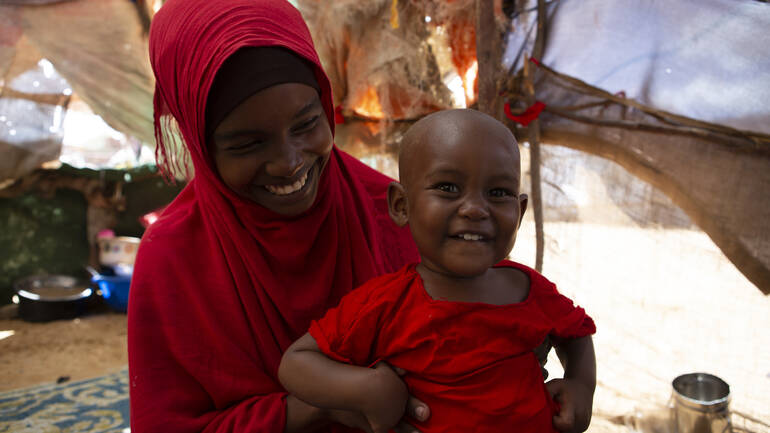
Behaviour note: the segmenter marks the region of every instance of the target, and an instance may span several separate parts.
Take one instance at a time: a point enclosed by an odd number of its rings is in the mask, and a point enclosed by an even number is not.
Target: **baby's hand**
[[[546,386],[553,399],[560,404],[560,410],[558,414],[554,416],[553,421],[554,427],[561,432],[570,433],[584,432],[588,428],[591,419],[593,398],[593,392],[587,386],[576,380],[572,379],[555,379],[546,383]]]
[[[372,433],[386,433],[400,422],[404,414],[409,396],[406,385],[394,370],[386,363],[380,362],[374,368],[361,404],[361,412],[366,419]]]

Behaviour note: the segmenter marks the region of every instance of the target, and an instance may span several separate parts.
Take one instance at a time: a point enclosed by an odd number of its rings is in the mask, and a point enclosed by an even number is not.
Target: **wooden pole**
[[[544,225],[541,180],[541,162],[540,129],[539,119],[535,119],[528,125],[528,139],[530,146],[531,201],[535,221],[536,243],[536,251],[535,268],[538,272],[542,272],[544,252]],[[544,38],[546,13],[544,0],[538,0],[537,32],[532,55],[540,61],[544,48]],[[534,104],[536,100],[534,85],[534,71],[531,62],[525,58],[524,67],[524,89],[527,96],[526,101],[528,106]]]
[[[500,63],[501,55],[501,36],[497,29],[494,13],[494,0],[476,0],[476,54],[478,66],[478,110],[499,119],[500,112],[497,79],[501,69]]]

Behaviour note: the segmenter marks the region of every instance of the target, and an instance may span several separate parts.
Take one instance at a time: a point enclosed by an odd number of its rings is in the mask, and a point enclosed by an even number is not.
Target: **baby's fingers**
[[[571,401],[557,398],[560,404],[559,412],[553,417],[553,424],[556,429],[562,432],[571,432],[575,426],[575,407]]]
[[[572,430],[575,422],[574,411],[566,411],[564,407],[558,414],[554,416],[553,420],[553,424],[556,429],[563,432],[567,432]]]

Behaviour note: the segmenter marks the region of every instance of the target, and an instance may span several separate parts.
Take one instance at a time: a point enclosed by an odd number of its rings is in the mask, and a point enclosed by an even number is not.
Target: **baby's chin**
[[[434,263],[434,266],[427,267],[432,271],[439,273],[446,277],[456,279],[470,279],[482,276],[490,269],[500,261],[493,261],[489,260],[480,261],[470,257],[463,260],[458,260],[454,262]]]

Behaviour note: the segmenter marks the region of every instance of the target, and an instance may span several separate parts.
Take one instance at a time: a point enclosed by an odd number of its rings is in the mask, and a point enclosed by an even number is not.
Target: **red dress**
[[[533,351],[548,334],[564,338],[577,338],[595,333],[595,324],[582,308],[574,306],[571,300],[558,293],[554,284],[532,269],[514,262],[504,261],[497,265],[520,269],[528,275],[531,283],[529,295],[523,302],[501,306],[481,303],[453,302],[432,299],[425,289],[413,263],[396,272],[375,278],[344,297],[338,306],[328,311],[324,318],[311,322],[310,333],[326,355],[336,360],[357,365],[371,365],[382,359],[408,372],[404,378],[411,393],[429,406],[432,414],[427,422],[410,421],[423,433],[452,432],[550,432],[556,408],[544,385],[539,364]]]
[[[277,370],[284,350],[307,330],[311,320],[320,317],[346,294],[373,277],[397,270],[418,257],[408,230],[395,226],[388,216],[386,193],[390,180],[335,147],[319,181],[316,201],[306,212],[288,219],[237,195],[223,183],[215,168],[205,136],[205,107],[211,83],[223,62],[240,48],[255,46],[283,46],[313,64],[323,106],[333,132],[334,113],[331,87],[313,47],[312,38],[299,12],[285,0],[167,0],[153,19],[149,37],[150,57],[156,79],[154,110],[160,166],[169,165],[178,135],[166,128],[173,117],[194,165],[195,177],[143,236],[134,268],[128,308],[128,351],[130,380],[131,430],[135,433],[158,432],[233,432],[282,433],[286,425],[286,392],[278,381]]]

